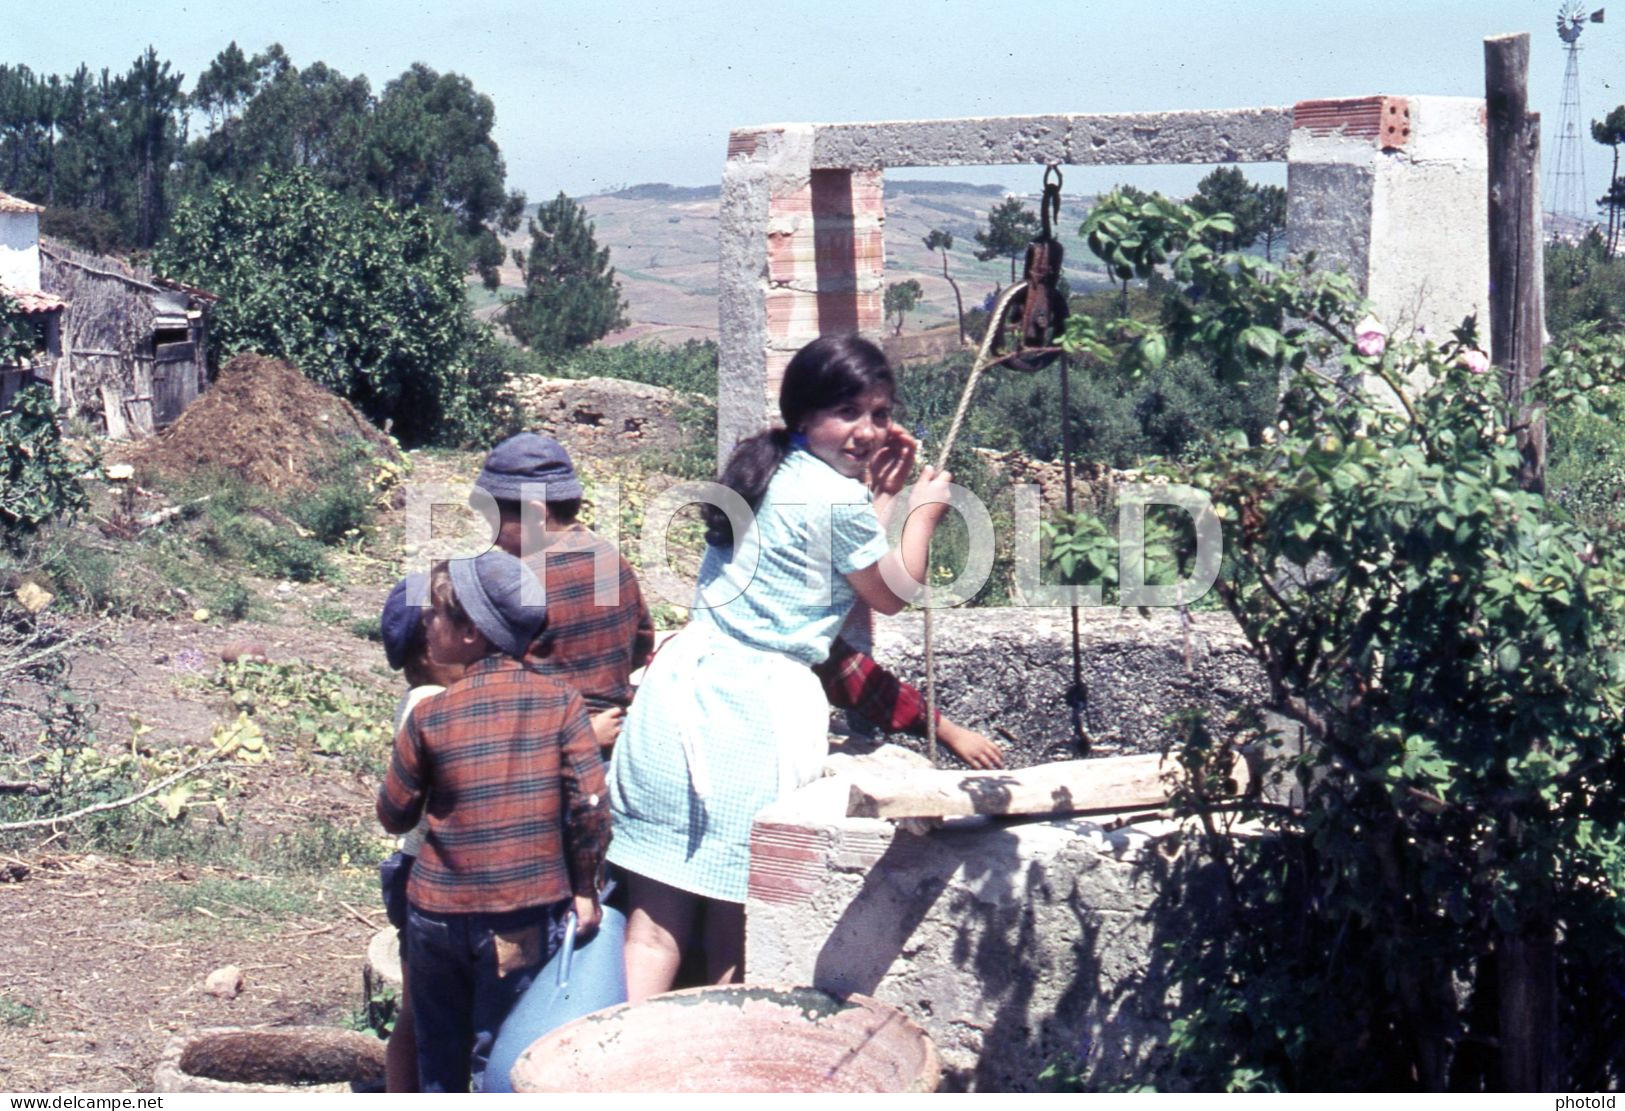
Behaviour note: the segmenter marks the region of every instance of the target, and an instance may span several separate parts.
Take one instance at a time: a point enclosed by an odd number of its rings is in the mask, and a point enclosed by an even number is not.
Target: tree
[[[941,252],[942,258],[943,276],[952,289],[955,297],[959,341],[962,346],[966,343],[963,304],[960,289],[948,270],[947,252],[953,247],[954,238],[951,233],[943,229],[932,229],[923,241],[927,249]]]
[[[491,134],[496,113],[491,98],[476,91],[468,78],[452,73],[440,74],[419,62],[385,86],[371,118],[365,155],[367,179],[375,192],[400,206],[440,208],[448,212],[488,288],[496,289],[503,250],[494,233],[518,228],[525,201],[523,194],[505,191],[505,163]]]
[[[1622,209],[1625,204],[1625,190],[1620,182],[1619,169],[1620,146],[1625,140],[1625,104],[1614,109],[1601,121],[1592,121],[1591,128],[1593,140],[1612,149],[1612,166],[1608,190],[1597,203],[1607,212],[1606,257],[1611,259],[1617,251]]]
[[[1000,257],[1009,257],[1012,283],[1016,281],[1016,259],[1024,257],[1027,246],[1040,232],[1041,226],[1038,218],[1019,197],[1009,196],[991,209],[988,216],[988,228],[975,233],[975,239],[982,249],[974,253],[978,261],[988,261]]]
[[[258,70],[233,40],[211,63],[199,77],[190,98],[191,106],[204,111],[211,134],[239,114],[258,87]]]
[[[1230,215],[1234,231],[1214,235],[1213,246],[1223,251],[1237,251],[1254,244],[1264,230],[1264,203],[1258,187],[1249,182],[1239,168],[1220,166],[1199,181],[1196,193],[1190,198],[1190,208],[1205,216],[1225,213]]]
[[[134,240],[137,246],[151,246],[161,233],[168,217],[167,186],[171,166],[180,150],[180,118],[186,100],[182,91],[183,75],[171,73],[168,61],[161,61],[151,46],[114,86],[118,100],[113,122],[117,133],[128,146],[127,161],[135,173]]]
[[[1273,246],[1276,240],[1285,234],[1287,223],[1287,190],[1280,186],[1261,186],[1258,193],[1260,217],[1258,237],[1264,240],[1266,260],[1273,261]]]
[[[525,292],[506,306],[502,319],[521,343],[541,353],[555,354],[584,346],[625,325],[624,304],[607,249],[596,247],[594,226],[580,206],[562,192],[552,201],[540,207],[529,227],[532,242],[528,253],[515,250],[514,259],[524,272]]]
[[[906,313],[912,311],[916,308],[923,293],[923,289],[917,280],[910,278],[901,282],[889,283],[885,286],[883,306],[885,314],[889,318],[895,315],[896,319],[894,334],[900,335]]]
[[[221,182],[201,196],[183,200],[153,258],[160,273],[207,288],[221,296],[210,326],[216,360],[245,350],[286,358],[312,379],[353,401],[375,422],[393,421],[397,434],[407,443],[445,438],[440,422],[467,399],[474,336],[458,258],[437,222],[421,211],[402,211],[378,201],[347,197],[321,185],[309,171],[266,174],[249,188]]]

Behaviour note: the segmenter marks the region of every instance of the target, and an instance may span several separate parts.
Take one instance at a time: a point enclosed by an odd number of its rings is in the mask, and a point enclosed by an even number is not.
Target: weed
[[[318,875],[331,870],[367,866],[385,856],[390,839],[350,826],[341,826],[324,819],[319,820],[293,832],[276,835],[272,840],[267,862],[278,874],[297,874]]]
[[[46,1015],[37,1005],[17,999],[5,994],[0,994],[0,1026],[17,1028],[33,1026],[42,1023]]]
[[[241,621],[248,615],[252,607],[253,597],[247,588],[239,581],[231,580],[224,583],[208,596],[209,608],[216,614],[229,621]]]
[[[161,892],[168,928],[178,936],[194,938],[200,933],[216,931],[247,936],[264,936],[334,912],[344,913],[339,903],[365,901],[376,888],[371,873],[358,870],[321,876],[295,875],[248,876],[205,876],[193,882],[166,885]]]
[[[318,602],[309,609],[309,614],[313,619],[326,625],[335,626],[346,624],[353,620],[353,614],[347,608],[327,602]]]
[[[331,669],[295,661],[263,664],[246,661],[224,666],[213,676],[213,685],[228,693],[234,706],[251,717],[276,739],[296,743],[313,755],[340,757],[357,770],[369,774],[380,774],[392,740],[393,700],[388,693],[368,688]]]
[[[360,639],[382,643],[381,621],[379,616],[373,615],[353,619],[348,627],[351,634]]]
[[[322,544],[335,545],[360,535],[370,520],[372,499],[365,483],[357,473],[355,464],[342,468],[340,477],[318,488],[314,495],[290,505],[290,514]]]
[[[399,993],[394,987],[387,984],[380,983],[373,987],[361,1004],[350,1011],[342,1022],[346,1028],[361,1033],[372,1034],[383,1040],[392,1034],[400,1009]]]

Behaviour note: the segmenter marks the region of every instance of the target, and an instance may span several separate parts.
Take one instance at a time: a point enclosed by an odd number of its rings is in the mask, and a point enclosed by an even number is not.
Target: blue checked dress
[[[735,903],[745,901],[749,867],[749,830],[754,815],[781,795],[817,777],[827,752],[828,704],[810,665],[823,661],[856,597],[844,575],[875,564],[889,548],[864,484],[843,476],[803,449],[790,453],[773,477],[752,526],[730,552],[711,547],[703,560],[691,624],[660,649],[633,701],[611,760],[610,795],[614,834],[607,859],[625,869],[694,894]]]

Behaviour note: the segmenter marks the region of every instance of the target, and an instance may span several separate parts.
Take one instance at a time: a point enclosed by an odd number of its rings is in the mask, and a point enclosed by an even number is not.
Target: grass
[[[166,933],[192,939],[200,933],[263,937],[300,925],[301,920],[347,913],[340,904],[346,902],[368,912],[377,902],[376,876],[370,869],[355,869],[319,875],[205,876],[194,882],[167,884],[160,891]],[[383,909],[378,908],[377,919],[383,921]]]
[[[0,993],[0,1026],[20,1028],[36,1025],[44,1022],[45,1014],[37,1005],[14,998],[4,993]]]
[[[319,602],[309,608],[309,615],[315,620],[330,626],[336,626],[347,625],[354,620],[354,616],[350,609],[327,602]]]

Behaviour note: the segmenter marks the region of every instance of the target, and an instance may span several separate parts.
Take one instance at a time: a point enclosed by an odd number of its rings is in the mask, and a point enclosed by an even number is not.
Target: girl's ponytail
[[[773,428],[750,437],[736,446],[719,478],[720,483],[739,493],[753,510],[759,507],[771,478],[790,451],[790,433],[785,428]],[[707,543],[723,549],[733,546],[734,540],[731,518],[718,506],[706,502],[702,506],[702,515],[706,528],[705,536]]]

